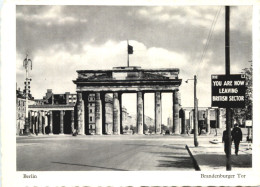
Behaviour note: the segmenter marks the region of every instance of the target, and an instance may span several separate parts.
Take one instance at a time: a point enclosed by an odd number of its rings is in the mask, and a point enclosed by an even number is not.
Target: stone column
[[[49,124],[48,123],[48,115],[47,117],[48,113],[46,111],[45,116],[45,128],[44,129],[46,129],[46,128]],[[45,134],[48,134],[46,132],[45,130]]]
[[[218,120],[219,124],[218,128],[220,128],[221,130],[222,126],[222,119],[221,108],[219,108],[218,111]]]
[[[34,117],[35,121],[34,119],[35,123],[35,133],[38,134],[39,132],[39,128],[38,124],[39,118],[38,117],[38,113],[36,110],[34,113]]]
[[[219,108],[218,108],[216,109],[215,110],[216,125],[216,128],[219,128],[219,121],[220,123],[219,118]]]
[[[102,135],[102,104],[100,96],[100,92],[96,92],[98,93],[95,93],[95,120],[96,126],[95,124],[96,128],[96,135]]]
[[[120,134],[120,108],[119,95],[116,91],[116,93],[113,93],[113,134],[116,135]]]
[[[39,113],[39,118],[38,122],[39,121],[38,128],[39,132],[38,130],[40,136],[41,135],[43,134],[42,129],[42,111],[39,111],[38,115]]]
[[[32,125],[33,127],[32,120],[32,111],[30,109],[28,117],[29,121],[29,129],[32,130]]]
[[[77,111],[76,116],[77,124],[78,134],[83,135],[85,134],[84,123],[83,124],[84,120],[83,122],[84,114],[84,102],[82,100],[82,94],[83,93],[79,92],[77,94],[77,107],[76,105]]]
[[[72,110],[71,113],[71,133],[73,133],[74,129],[74,110]]]
[[[178,94],[178,90],[174,90],[173,95],[173,133],[176,134],[180,134],[179,129],[179,103]]]
[[[102,112],[102,134],[106,134],[107,133],[106,122],[106,93],[101,93],[100,98],[101,96],[101,100],[102,106],[101,108]]]
[[[162,113],[161,109],[162,111],[161,96],[161,92],[155,92],[155,133],[157,134],[161,134],[161,130],[162,118]]]
[[[62,109],[60,112],[60,134],[63,135],[64,133],[64,112]]]
[[[189,118],[190,130],[189,128],[190,132],[191,132],[194,127],[194,122],[193,118],[194,110],[191,110],[189,113]]]
[[[35,111],[33,111],[33,133],[36,134],[37,126],[36,128],[37,122],[36,123],[37,116],[37,112]]]
[[[34,128],[34,111],[31,111],[31,127],[32,133],[33,135],[35,131]]]
[[[85,103],[83,99],[82,101],[82,125],[81,129],[82,131],[82,135],[83,135],[87,134],[85,132],[86,123],[85,122]]]
[[[137,128],[138,134],[143,134],[144,117],[144,94],[141,92],[137,92]]]
[[[90,127],[89,110],[90,104],[88,100],[89,98],[89,93],[87,93],[85,92],[82,97],[82,104],[83,104],[82,106],[84,110],[82,111],[86,111],[83,114],[82,118],[85,118],[82,121],[84,128],[84,134],[90,134],[90,129],[89,125]],[[77,123],[77,119],[74,119],[74,129],[76,129]],[[74,113],[76,113],[77,114],[76,108],[74,108]],[[75,118],[75,114],[74,115]]]
[[[119,113],[120,119],[119,130],[120,134],[123,134],[123,119],[122,114],[123,116],[122,107],[122,93],[120,93],[122,92],[118,93],[119,107]]]
[[[207,115],[206,120],[206,126],[207,126],[206,130],[207,134],[210,134],[210,109],[207,109],[206,112],[206,117]]]
[[[42,124],[43,134],[46,134],[45,129],[46,124],[45,111],[43,111],[42,114]]]
[[[186,119],[185,110],[182,109],[183,115],[181,121],[181,126],[182,124],[181,129],[181,134],[186,134]]]
[[[53,112],[51,111],[49,111],[50,121],[49,128],[50,126],[50,133],[48,134],[52,135],[53,133]]]

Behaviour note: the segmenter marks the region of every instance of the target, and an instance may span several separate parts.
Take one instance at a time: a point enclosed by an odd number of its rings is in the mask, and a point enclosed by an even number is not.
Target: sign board
[[[211,76],[212,94],[211,96],[212,106],[216,106],[222,108],[244,108],[245,106],[245,85],[246,83],[245,74],[234,74],[229,76],[225,75],[213,75]]]
[[[247,127],[252,127],[252,120],[246,120],[245,125]]]

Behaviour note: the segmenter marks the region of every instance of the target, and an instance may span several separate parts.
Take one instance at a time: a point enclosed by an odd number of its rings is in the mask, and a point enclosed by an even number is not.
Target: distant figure
[[[224,151],[227,156],[228,150],[228,135],[226,130],[224,130],[223,133],[222,140],[222,144],[224,141]]]
[[[201,135],[203,126],[201,123],[198,125],[199,131],[199,135]]]
[[[74,128],[72,135],[73,136],[77,136],[78,134],[77,130],[75,129]]]
[[[238,155],[240,141],[242,141],[242,132],[240,128],[239,128],[237,124],[235,124],[233,129],[231,133],[232,137],[232,141],[234,141],[235,145],[235,154]]]
[[[187,126],[186,130],[189,137],[190,134],[190,125],[187,125]]]

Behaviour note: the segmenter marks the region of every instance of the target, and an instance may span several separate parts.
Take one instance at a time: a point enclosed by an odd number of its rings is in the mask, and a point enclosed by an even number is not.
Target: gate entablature
[[[77,79],[73,81],[77,86],[77,91],[122,91],[136,91],[140,90],[145,91],[154,91],[158,90],[163,91],[172,91],[177,89],[181,84],[181,79],[178,79],[179,69],[175,68],[169,69],[142,69],[139,67],[117,67],[110,70],[81,70],[77,71],[78,75]]]

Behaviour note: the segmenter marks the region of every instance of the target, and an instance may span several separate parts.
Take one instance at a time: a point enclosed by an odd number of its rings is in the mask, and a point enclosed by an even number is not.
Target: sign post
[[[229,76],[230,74],[230,36],[229,38],[230,32],[230,8],[231,7],[227,6],[225,8],[225,61],[226,75]],[[230,107],[226,107],[226,129],[228,137],[228,143],[227,141],[228,146],[226,156],[226,170],[229,171],[231,170],[231,124],[232,122],[231,111]]]
[[[226,132],[227,138],[225,142],[226,162],[226,170],[229,171],[231,170],[231,127],[232,121],[231,108],[245,108],[245,82],[246,82],[244,74],[240,74],[230,75],[230,37],[229,39],[230,32],[229,27],[230,23],[230,7],[226,5],[225,10],[225,75],[212,75],[212,94],[211,99],[212,105],[221,108],[226,108]]]

